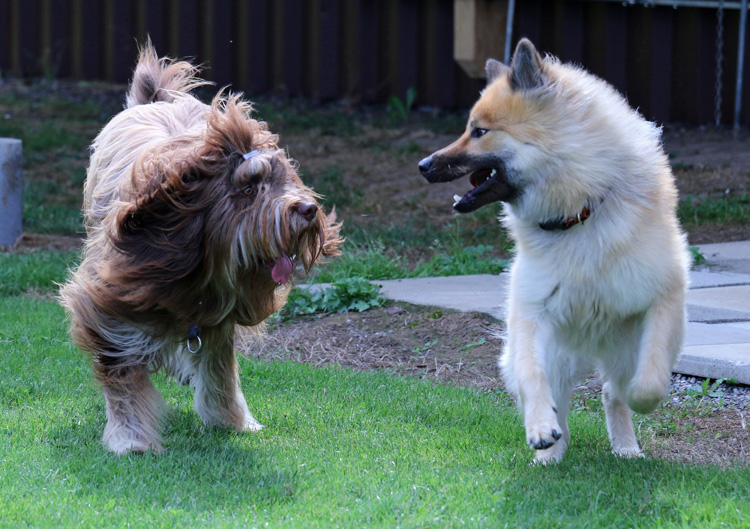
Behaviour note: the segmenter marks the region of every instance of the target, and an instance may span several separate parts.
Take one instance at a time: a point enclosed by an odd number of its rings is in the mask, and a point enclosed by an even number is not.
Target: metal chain
[[[715,105],[715,126],[719,127],[721,123],[722,90],[723,86],[722,80],[723,74],[723,47],[724,41],[723,37],[724,27],[724,0],[720,0],[717,8],[716,53],[716,82]]]

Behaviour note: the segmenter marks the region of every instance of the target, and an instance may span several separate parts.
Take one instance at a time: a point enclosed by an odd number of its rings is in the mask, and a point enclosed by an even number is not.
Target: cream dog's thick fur
[[[505,202],[503,221],[517,243],[511,274],[507,343],[499,363],[508,389],[516,396],[524,418],[528,446],[536,450],[536,462],[560,461],[571,439],[567,420],[571,390],[576,379],[595,367],[603,380],[603,400],[611,446],[616,455],[642,456],[634,431],[631,410],[647,414],[656,408],[668,392],[671,369],[682,347],[685,324],[684,302],[689,259],[685,240],[675,215],[677,195],[668,160],[661,146],[660,130],[629,107],[625,99],[610,86],[582,69],[549,57],[542,59],[529,41],[520,41],[510,67],[488,60],[488,85],[472,110],[466,132],[457,141],[420,162],[420,169],[429,182],[447,181],[469,174],[475,187],[454,203],[455,210],[467,212],[497,200]]]

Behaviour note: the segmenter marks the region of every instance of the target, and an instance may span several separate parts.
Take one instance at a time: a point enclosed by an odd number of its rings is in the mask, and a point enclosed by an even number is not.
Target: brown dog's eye
[[[246,195],[251,196],[255,193],[255,189],[253,186],[249,185],[244,188],[243,188],[242,192]]]
[[[471,136],[475,138],[479,138],[485,135],[488,131],[488,129],[478,128],[474,128],[471,133]]]

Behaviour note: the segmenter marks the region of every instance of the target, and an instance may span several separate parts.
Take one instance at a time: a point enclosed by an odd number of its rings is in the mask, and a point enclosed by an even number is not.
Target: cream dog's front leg
[[[635,373],[627,389],[627,404],[633,411],[644,414],[652,412],[664,399],[668,392],[672,368],[682,348],[686,322],[685,309],[685,282],[675,281],[674,286],[658,297],[646,313],[638,360]]]
[[[544,450],[553,446],[565,433],[558,421],[556,406],[544,367],[543,355],[538,350],[540,328],[533,320],[520,317],[511,313],[508,324],[508,340],[505,353],[501,361],[501,367],[507,387],[517,395],[520,409],[523,413],[527,443],[532,449]],[[555,450],[553,459],[559,460],[562,456],[561,450]],[[540,461],[550,459],[537,457]]]

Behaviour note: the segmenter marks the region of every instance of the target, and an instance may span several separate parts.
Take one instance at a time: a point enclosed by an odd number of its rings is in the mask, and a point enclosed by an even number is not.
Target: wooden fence
[[[206,66],[206,76],[220,85],[228,84],[251,95],[272,92],[326,99],[348,99],[365,102],[382,102],[395,95],[403,98],[410,86],[417,89],[417,104],[451,108],[471,106],[484,82],[469,78],[453,59],[454,0],[0,0],[0,73],[21,76],[45,76],[126,82],[134,62],[137,42],[150,35],[159,53],[194,58]],[[534,41],[538,48],[582,65],[615,85],[650,119],[698,124],[713,123],[716,88],[716,9],[705,8],[629,5],[622,3],[563,0],[517,0],[514,23],[514,41],[525,35]],[[739,13],[736,9],[725,11],[721,108],[724,123],[732,123]],[[750,85],[745,74],[742,123],[750,123]]]

